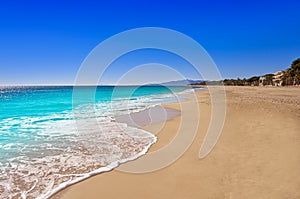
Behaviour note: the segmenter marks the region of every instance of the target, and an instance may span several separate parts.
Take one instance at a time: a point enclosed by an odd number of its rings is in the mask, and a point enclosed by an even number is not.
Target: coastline
[[[108,101],[103,100],[115,87],[107,87],[103,89],[104,94],[97,98],[100,102],[97,111],[100,116],[95,129],[93,122],[89,119],[89,106],[80,106],[75,112],[80,113],[81,125],[83,132],[73,136],[77,130],[74,124],[73,112],[67,110],[72,108],[72,87],[55,87],[31,87],[29,88],[14,88],[3,91],[2,99],[9,98],[16,99],[17,103],[13,100],[9,100],[1,105],[6,110],[1,121],[1,128],[4,134],[16,142],[11,143],[2,138],[0,147],[4,163],[9,156],[12,164],[1,164],[2,171],[0,187],[1,197],[34,198],[48,198],[60,190],[66,187],[90,177],[112,169],[121,163],[133,160],[144,154],[152,144],[156,142],[156,136],[133,125],[129,125],[121,121],[116,121],[113,115],[119,116],[129,114],[137,115],[138,119],[145,118],[141,113],[159,112],[158,104],[171,102],[177,99],[163,87],[141,87],[137,95],[142,97],[135,97],[126,103],[122,100],[115,100],[115,108],[110,111],[106,109]],[[167,118],[177,115],[181,112],[170,109],[162,109],[167,111]],[[20,111],[20,117],[10,118],[16,116],[14,111],[16,104],[20,106],[24,112]],[[174,87],[175,92],[181,95],[188,92],[182,87]],[[41,101],[48,106],[44,111],[40,110],[39,103]],[[130,91],[134,87],[122,87],[123,94]],[[99,124],[105,133],[100,135],[97,129]],[[54,100],[63,102],[57,107]],[[27,140],[32,140],[29,148]],[[158,121],[165,121],[162,116]],[[34,149],[35,153],[29,150]],[[31,95],[35,97],[26,97]]]
[[[169,101],[175,101],[175,98],[170,100],[170,94],[158,94],[157,96],[163,95],[164,99],[162,104],[157,104],[149,105],[142,109],[134,110],[127,114],[120,115],[116,115],[113,121],[120,125],[121,130],[125,124],[130,132],[127,132],[129,136],[133,138],[135,137],[139,138],[144,137],[144,139],[153,139],[153,141],[145,146],[144,148],[134,155],[127,158],[115,161],[107,165],[91,171],[86,173],[74,174],[77,178],[65,182],[60,184],[60,185],[44,194],[37,197],[38,198],[50,198],[54,196],[68,187],[83,181],[94,176],[110,171],[124,164],[135,160],[146,154],[151,146],[157,142],[157,137],[153,133],[149,132],[142,128],[143,126],[158,123],[164,122],[180,115],[181,113],[180,111],[170,108],[166,108],[161,105]],[[185,89],[185,90],[177,92],[178,100],[180,101],[185,99],[187,94],[189,95],[190,92],[193,92],[189,89]],[[138,134],[136,134],[136,130],[138,130]],[[26,195],[23,196],[26,197]]]
[[[298,188],[300,184],[300,151],[300,126],[299,122],[300,114],[300,106],[299,102],[300,88],[269,88],[247,87],[225,87],[227,95],[227,116],[221,137],[213,151],[203,160],[198,159],[198,153],[210,121],[210,101],[208,91],[197,92],[198,104],[201,111],[200,120],[200,127],[193,143],[181,158],[168,167],[158,171],[144,174],[130,174],[115,170],[95,176],[69,187],[55,195],[51,198],[80,198],[84,197],[93,198],[142,198],[253,198],[280,198],[284,197],[293,198],[300,197],[300,192]],[[147,125],[141,128],[149,132],[156,132],[159,128],[158,142],[150,147],[149,153],[160,149],[172,140],[176,131],[180,124],[181,115],[163,123],[158,123]],[[173,103],[162,106],[180,111],[180,103]],[[190,103],[188,100],[181,103]]]

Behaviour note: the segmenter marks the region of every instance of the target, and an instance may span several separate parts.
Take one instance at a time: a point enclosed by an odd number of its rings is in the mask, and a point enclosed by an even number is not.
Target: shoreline
[[[247,198],[280,198],[288,196],[292,198],[300,197],[300,192],[297,188],[300,184],[300,175],[299,167],[300,163],[300,126],[299,122],[300,114],[300,106],[299,102],[300,88],[278,88],[274,89],[253,87],[225,87],[228,97],[227,106],[228,110],[224,128],[220,139],[212,152],[203,160],[199,160],[197,156],[210,120],[210,103],[208,91],[199,92],[196,94],[201,112],[200,128],[193,143],[182,157],[170,166],[159,171],[146,174],[130,174],[114,170],[94,176],[82,182],[73,185],[57,193],[51,198],[80,198],[84,196],[90,198],[97,198],[101,197],[108,198],[124,197],[139,198],[210,198],[236,198],[240,197]],[[163,127],[161,123],[148,125],[142,128],[150,132],[162,129],[157,135],[159,141],[150,147],[149,153],[162,148],[174,138],[174,133],[180,124],[181,116],[166,121]],[[162,105],[167,108],[180,109],[180,104],[176,103]],[[112,186],[115,191],[111,192]]]
[[[85,175],[73,181],[69,182],[63,183],[58,187],[50,192],[44,195],[37,197],[38,199],[55,197],[55,196],[69,187],[76,184],[86,180],[94,176],[103,174],[104,173],[109,172],[118,167],[122,164],[133,161],[137,159],[146,154],[149,150],[151,146],[157,142],[157,138],[154,134],[143,129],[143,126],[151,125],[167,121],[180,116],[180,111],[170,108],[166,108],[162,105],[155,105],[154,107],[150,107],[144,110],[138,112],[134,112],[127,115],[121,115],[116,118],[116,122],[120,123],[124,123],[131,127],[140,129],[152,134],[154,139],[154,141],[145,147],[142,151],[135,155],[129,158],[120,160],[113,162],[106,166],[97,169],[93,171],[88,173],[82,174],[80,175]],[[162,111],[164,114],[163,116],[161,115]]]
[[[121,123],[125,124],[132,128],[136,128],[152,135],[154,139],[154,141],[145,147],[142,151],[135,155],[131,157],[126,159],[122,159],[111,163],[107,166],[101,167],[89,173],[79,174],[83,176],[69,182],[63,183],[58,187],[50,192],[46,194],[42,195],[36,198],[55,198],[62,192],[69,187],[79,183],[86,180],[90,178],[104,173],[109,172],[123,164],[133,161],[137,159],[146,154],[149,150],[151,146],[157,142],[157,137],[153,133],[146,130],[142,127],[149,125],[165,122],[174,118],[180,116],[181,112],[178,110],[171,108],[164,107],[165,103],[163,104],[157,104],[144,109],[137,112],[132,112],[128,114],[116,116],[115,121],[113,122]],[[182,94],[181,92],[177,93],[180,96],[185,96],[183,101],[188,98],[186,93]],[[198,90],[194,92],[200,92],[203,90]]]
[[[36,127],[43,126],[48,129],[41,128],[44,133],[38,138],[47,138],[42,140],[40,145],[34,134],[26,133],[25,138],[36,140],[38,142],[32,142],[30,146],[37,146],[33,149],[37,151],[37,155],[31,154],[29,149],[24,150],[24,155],[16,153],[12,162],[14,164],[2,165],[4,169],[0,186],[1,197],[24,197],[48,198],[59,190],[95,175],[111,169],[117,166],[121,162],[126,162],[144,154],[148,149],[156,140],[156,136],[150,133],[137,128],[133,125],[128,125],[114,120],[113,114],[127,114],[138,115],[137,119],[144,118],[148,111],[151,115],[161,111],[156,105],[177,100],[168,91],[161,87],[157,87],[159,88],[142,90],[137,94],[143,97],[134,97],[127,104],[122,100],[116,100],[116,112],[112,111],[106,113],[100,102],[99,107],[99,113],[105,113],[100,118],[98,123],[105,133],[101,135],[95,130],[93,122],[84,119],[87,112],[89,115],[89,108],[84,106],[79,109],[82,114],[82,126],[84,131],[80,135],[72,137],[74,135],[66,136],[65,140],[61,139],[65,132],[73,133],[75,128],[72,112],[66,111],[60,111],[67,109],[70,105],[71,89],[57,88],[49,90],[46,88],[34,89],[7,90],[3,93],[9,97],[17,93],[24,97],[23,93],[38,94],[33,100],[42,98],[49,95],[56,97],[56,94],[63,96],[60,100],[69,103],[63,103],[62,106],[52,106],[52,96],[44,104],[50,104],[48,108],[49,112],[36,110],[42,113],[40,117],[36,117],[35,112],[24,113],[27,117],[22,118],[18,117],[11,119],[10,116],[11,112],[7,112],[8,119],[3,121],[3,128],[12,126],[14,122],[26,127],[30,127],[29,132],[34,132]],[[19,147],[22,152],[21,144],[27,147],[27,143],[22,141],[26,139],[20,139],[20,144],[10,144],[6,145],[5,140],[3,151],[8,149],[7,155],[11,151],[18,150],[15,146]],[[166,118],[171,118],[181,113],[172,109],[162,109],[167,113]],[[186,89],[176,87],[174,90],[178,93],[186,93]],[[12,137],[18,134],[17,128],[12,130]],[[164,120],[163,116],[162,118],[157,118],[156,122],[160,122]],[[8,101],[7,106],[9,110],[9,107],[14,105]],[[47,137],[47,133],[51,134],[53,131],[55,135]],[[127,88],[123,91],[128,91],[133,88]],[[55,145],[57,148],[49,148]],[[6,186],[10,184],[12,188]],[[26,111],[27,106],[23,107]],[[34,138],[29,137],[33,135]]]
[[[77,184],[96,176],[109,172],[115,169],[121,165],[135,160],[148,153],[152,146],[157,143],[157,137],[153,131],[151,132],[147,130],[147,126],[158,125],[160,124],[181,116],[181,112],[180,109],[172,107],[169,108],[168,105],[176,103],[179,104],[179,102],[172,102],[170,103],[158,104],[154,106],[150,106],[149,108],[142,110],[138,112],[133,112],[129,114],[117,116],[115,122],[120,123],[124,123],[131,127],[146,131],[147,132],[152,134],[155,138],[155,140],[139,153],[132,157],[128,159],[114,162],[106,166],[93,171],[94,172],[86,173],[90,176],[86,176],[79,179],[66,185],[64,184],[54,190],[50,193],[46,195],[40,196],[37,198],[44,198],[42,197],[51,198],[61,198],[63,193],[70,187]],[[180,94],[184,99],[180,101],[186,101],[190,100],[190,93]],[[193,92],[197,93],[202,92],[207,89],[200,86],[201,90],[194,90]]]

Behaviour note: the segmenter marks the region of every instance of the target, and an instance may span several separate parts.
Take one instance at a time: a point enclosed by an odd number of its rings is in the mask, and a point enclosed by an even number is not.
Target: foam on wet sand
[[[299,103],[300,95],[300,88],[269,88],[247,87],[226,87],[227,101],[227,114],[224,128],[221,136],[213,151],[205,158],[201,160],[198,157],[199,150],[210,122],[210,115],[211,105],[208,91],[197,93],[197,103],[200,109],[200,124],[197,135],[193,143],[180,159],[170,166],[155,172],[140,174],[125,173],[114,170],[110,172],[98,175],[68,188],[58,194],[54,198],[74,199],[79,198],[143,198],[147,199],[186,198],[283,198],[300,198],[300,122],[300,107]],[[162,148],[172,140],[180,124],[181,117],[176,117],[162,124],[158,123],[147,125],[142,128],[147,131],[155,132],[158,126],[162,127],[159,133],[157,143],[151,147],[149,152],[156,151]],[[180,105],[176,103],[164,105],[164,107],[180,110]],[[182,103],[190,103],[188,100]]]

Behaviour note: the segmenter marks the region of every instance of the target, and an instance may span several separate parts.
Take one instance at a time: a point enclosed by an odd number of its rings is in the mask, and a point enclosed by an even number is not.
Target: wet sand
[[[221,198],[300,198],[300,88],[238,87],[226,87],[227,103],[226,119],[222,134],[217,144],[211,153],[205,159],[198,159],[198,153],[210,121],[211,106],[210,97],[208,91],[197,93],[197,104],[200,109],[200,122],[197,134],[192,144],[184,154],[175,162],[166,168],[153,172],[142,174],[133,174],[121,172],[116,170],[95,176],[68,188],[53,197],[54,198],[74,199],[79,198],[107,198],[157,199],[176,198],[180,199]],[[182,116],[178,116],[164,123],[157,123],[145,126],[142,128],[158,135],[158,142],[152,146],[149,152],[153,152],[161,149],[173,139],[181,123]],[[180,110],[182,106],[189,107],[184,110],[187,114],[195,108],[190,100],[181,105],[177,103],[164,105],[165,107]],[[195,118],[191,115],[189,121],[193,123]]]
[[[169,120],[180,115],[180,111],[170,108],[166,108],[159,106],[155,106],[148,109],[139,112],[135,112],[128,115],[125,115],[117,116],[115,120],[120,123],[125,123],[130,126],[142,128],[143,127],[150,124],[161,123],[167,120]]]

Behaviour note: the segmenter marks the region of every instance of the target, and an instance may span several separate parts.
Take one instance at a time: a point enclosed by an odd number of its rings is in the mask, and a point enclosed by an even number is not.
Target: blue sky
[[[102,41],[120,32],[133,28],[153,26],[173,29],[181,32],[191,37],[200,43],[211,56],[217,65],[223,78],[249,77],[255,75],[270,73],[287,68],[294,59],[300,57],[300,17],[299,12],[300,2],[288,0],[282,1],[260,1],[256,0],[248,1],[187,1],[162,1],[154,0],[148,1],[142,0],[134,1],[15,1],[2,1],[0,7],[0,84],[72,84],[82,62],[92,49]],[[197,78],[194,74],[192,69],[186,69],[184,62],[175,57],[163,52],[150,51],[136,53],[120,59],[105,76],[104,83],[110,83],[121,75],[120,71],[127,71],[136,63],[140,64],[154,61],[170,65],[176,69],[186,70],[185,78]],[[176,76],[166,74],[166,81]],[[152,74],[146,73],[145,77],[150,75],[155,77],[155,70]],[[136,83],[133,77],[130,83]]]

